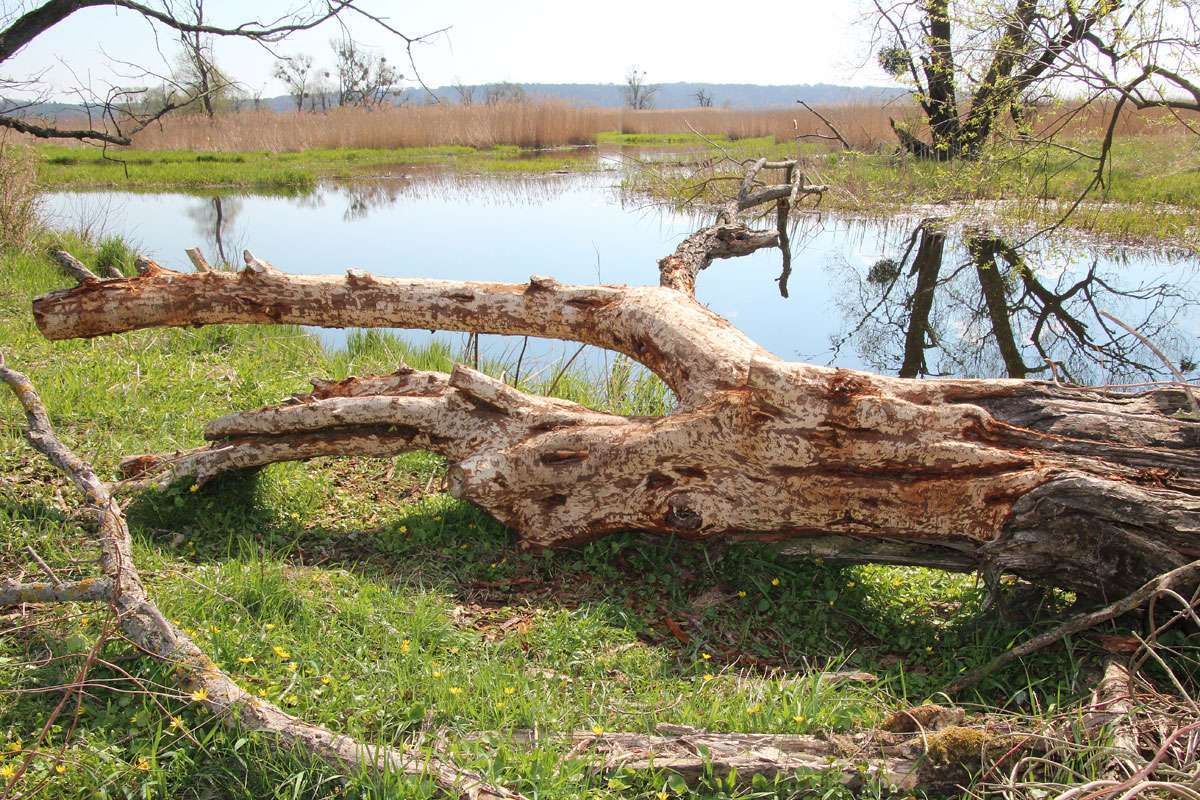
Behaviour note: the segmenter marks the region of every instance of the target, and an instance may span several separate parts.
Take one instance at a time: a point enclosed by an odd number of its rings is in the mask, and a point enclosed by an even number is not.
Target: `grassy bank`
[[[1026,606],[1012,597],[1005,615],[983,610],[983,590],[974,578],[908,568],[851,567],[781,558],[765,545],[706,548],[661,537],[622,535],[553,555],[521,552],[497,523],[440,492],[443,463],[425,453],[387,459],[343,459],[274,466],[259,473],[140,494],[128,509],[138,559],[162,607],[249,689],[304,716],[371,741],[439,744],[464,765],[539,798],[675,797],[677,785],[662,774],[601,776],[552,734],[577,729],[652,731],[660,721],[724,731],[811,732],[874,724],[890,711],[934,695],[948,680],[1052,623],[1058,598]],[[345,786],[324,766],[275,753],[201,715],[160,670],[113,640],[102,646],[85,698],[39,741],[39,731],[62,694],[35,690],[70,683],[88,652],[112,626],[102,608],[6,609],[0,625],[0,770],[36,750],[23,790],[38,798],[147,797],[427,797],[430,788],[412,780],[379,785],[353,775]],[[227,411],[271,403],[305,388],[306,378],[392,371],[402,358],[417,367],[447,369],[453,358],[447,348],[412,349],[387,334],[354,335],[345,351],[327,352],[298,328],[221,327],[146,331],[95,340],[50,343],[37,334],[28,311],[31,296],[69,284],[45,257],[0,252],[0,337],[7,360],[37,383],[62,438],[109,476],[123,455],[195,446],[206,421]],[[34,576],[36,551],[65,578],[87,574],[89,557],[72,488],[22,442],[17,404],[0,391],[0,574]],[[972,699],[1032,715],[1068,705],[1092,685],[1086,666],[1098,645],[1069,640],[985,683]],[[576,376],[559,384],[559,395],[636,414],[662,412],[667,400],[656,382],[625,377],[616,390]],[[811,790],[832,798],[842,792],[817,776],[735,791],[714,780],[695,796],[770,798]],[[878,676],[865,684],[821,682],[817,673],[830,669],[866,670]],[[513,742],[509,731],[536,726],[544,737],[532,750]],[[91,243],[66,242],[90,264],[101,255]]]
[[[1096,152],[1095,139],[1062,140],[1062,148],[1036,148],[1013,145],[995,147],[978,161],[925,162],[887,152],[867,153],[831,152],[823,146],[808,144],[798,147],[807,181],[829,185],[820,208],[877,216],[903,213],[921,205],[924,212],[975,217],[1012,228],[1034,228],[1056,224],[1094,179],[1095,162],[1072,151]],[[1115,143],[1104,182],[1070,218],[1066,227],[1114,240],[1198,249],[1200,240],[1197,211],[1200,207],[1200,151],[1193,136],[1132,136]],[[735,175],[737,168],[727,161],[699,172],[646,170],[629,175],[625,186],[678,204],[715,201],[737,184],[724,180],[704,184],[707,178]],[[792,143],[763,144],[760,140],[714,141],[708,148],[736,159],[796,157],[798,148]],[[763,182],[782,182],[782,173],[763,171]]]
[[[481,149],[464,146],[409,147],[393,149],[316,149],[293,152],[203,152],[142,150],[104,151],[92,148],[38,145],[38,183],[46,189],[77,188],[109,188],[123,190],[187,190],[220,187],[234,187],[265,192],[305,193],[313,189],[318,179],[386,176],[432,166],[473,173],[541,173],[559,171],[584,171],[597,168],[594,160],[572,150],[526,151],[512,145]]]

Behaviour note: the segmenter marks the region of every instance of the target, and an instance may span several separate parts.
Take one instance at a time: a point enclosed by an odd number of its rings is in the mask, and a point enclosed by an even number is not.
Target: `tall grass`
[[[579,107],[551,100],[465,106],[448,104],[380,109],[340,108],[322,113],[247,111],[220,115],[213,121],[196,114],[167,117],[161,125],[145,130],[135,138],[135,147],[146,150],[225,151],[297,151],[313,149],[425,147],[451,145],[484,148],[506,145],[529,149],[594,143],[598,133],[612,131],[628,134],[677,134],[695,130],[732,139],[772,137],[781,142],[800,137],[838,149],[838,142],[815,137],[830,135],[827,127],[813,112],[801,107],[750,110],[699,108],[636,111],[616,108]],[[918,109],[906,99],[883,105],[834,105],[818,107],[855,149],[868,152],[897,144],[889,119],[903,121],[919,135],[924,135]],[[1070,137],[1098,137],[1107,125],[1112,105],[1100,102],[1085,106],[1070,103],[1046,104],[1027,109],[1026,120],[1036,136],[1051,132]],[[1125,110],[1116,129],[1120,137],[1154,135],[1182,129],[1178,117],[1161,110],[1137,111]],[[1004,133],[1015,134],[1016,127],[1006,119],[1000,127]],[[1200,115],[1191,114],[1185,121],[1200,128]]]
[[[37,187],[37,156],[31,148],[23,144],[16,144],[0,141],[0,248],[29,249],[39,228],[40,212],[40,197]]]

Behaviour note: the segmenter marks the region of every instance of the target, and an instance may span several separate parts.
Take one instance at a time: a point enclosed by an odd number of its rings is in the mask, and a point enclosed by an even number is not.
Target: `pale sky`
[[[364,0],[363,7],[388,19],[392,25],[410,36],[449,26],[449,32],[415,48],[418,68],[429,86],[500,81],[558,83],[618,83],[632,64],[646,71],[648,82],[700,81],[718,83],[892,85],[868,56],[868,28],[858,21],[862,0],[758,0],[744,5],[723,0],[654,0],[583,3],[559,0],[448,0],[440,3]],[[59,92],[89,79],[99,92],[109,85],[146,85],[114,60],[143,64],[163,73],[178,49],[172,31],[159,27],[157,40],[151,25],[131,11],[92,7],[75,13],[0,68],[1,77],[18,78],[47,69],[45,77]],[[285,93],[282,86],[269,77],[274,57],[253,43],[219,39],[214,49],[218,65],[252,92],[261,90],[265,97]],[[304,0],[207,0],[207,13],[212,24],[236,24],[251,16],[266,20],[284,13]],[[309,52],[321,66],[333,64],[328,42],[339,32],[336,24],[327,23],[277,46],[282,53]],[[360,16],[345,15],[355,38],[406,64],[403,43]],[[12,9],[15,3],[0,1],[0,9]]]

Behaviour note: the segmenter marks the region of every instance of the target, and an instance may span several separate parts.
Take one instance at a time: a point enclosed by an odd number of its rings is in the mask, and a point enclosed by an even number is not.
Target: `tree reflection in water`
[[[843,261],[838,269],[845,288],[838,296],[846,330],[833,341],[834,356],[851,344],[871,368],[904,376],[1039,377],[1093,385],[1171,379],[1166,369],[1140,340],[1103,317],[1101,310],[1116,314],[1161,348],[1186,372],[1195,371],[1194,342],[1180,330],[1179,323],[1192,298],[1186,288],[1159,275],[1149,279],[1143,267],[1101,267],[1101,260],[1067,243],[1039,241],[1020,251],[995,231],[951,224],[941,219],[924,219],[899,241],[887,236],[897,255],[880,258],[864,270]]]

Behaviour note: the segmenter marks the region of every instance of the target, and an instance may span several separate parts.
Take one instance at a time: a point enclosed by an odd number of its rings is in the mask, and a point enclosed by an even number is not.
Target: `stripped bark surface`
[[[125,464],[133,486],[184,478],[202,482],[229,470],[330,455],[390,455],[412,449],[433,450],[450,460],[450,492],[494,515],[530,546],[552,547],[631,529],[704,540],[737,538],[776,542],[789,552],[845,560],[1012,573],[1098,598],[1126,595],[1152,578],[1200,558],[1200,423],[1181,416],[1187,396],[1174,388],[1133,395],[1026,380],[909,379],[782,361],[695,300],[695,280],[713,261],[779,245],[779,231],[750,228],[738,216],[762,202],[791,201],[801,184],[761,187],[755,176],[773,164],[759,159],[713,225],[696,232],[660,262],[660,286],[569,286],[541,276],[520,284],[373,277],[353,269],[343,276],[287,275],[247,252],[244,271],[182,273],[148,261],[136,277],[83,283],[36,299],[32,310],[42,332],[51,339],[98,336],[151,327],[241,323],[436,329],[568,339],[624,353],[659,375],[677,396],[678,406],[662,418],[623,417],[523,392],[461,365],[449,376],[402,368],[392,375],[316,383],[314,391],[271,408],[235,413],[209,423],[206,447],[187,452],[134,457]]]

